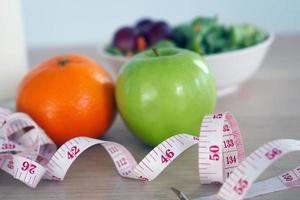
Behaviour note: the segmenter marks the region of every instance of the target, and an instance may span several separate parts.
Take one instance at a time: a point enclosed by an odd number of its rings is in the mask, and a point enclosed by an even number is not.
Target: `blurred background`
[[[292,34],[296,32],[300,32],[300,0],[266,0],[262,1],[256,0],[247,0],[243,1],[239,0],[190,0],[186,1],[164,0],[152,0],[148,1],[142,0],[132,0],[120,1],[112,0],[108,1],[90,0],[79,0],[75,1],[69,0],[45,0],[41,1],[31,0],[26,0],[22,2],[22,8],[24,20],[27,46],[30,48],[56,46],[70,46],[84,44],[94,44],[109,40],[116,29],[124,25],[133,25],[136,21],[142,17],[152,17],[155,19],[164,19],[173,24],[189,21],[194,17],[200,15],[218,15],[220,20],[225,23],[240,22],[250,22],[270,31],[281,34]]]
[[[290,52],[298,53],[293,48],[299,46],[300,20],[300,0],[266,0],[262,1],[256,0],[205,0],[189,0],[185,1],[173,0],[132,0],[120,1],[112,0],[108,1],[90,0],[45,0],[41,1],[31,0],[0,0],[0,76],[0,84],[2,92],[2,99],[9,98],[14,95],[19,81],[28,70],[43,60],[52,56],[71,52],[90,56],[107,68],[115,76],[130,55],[141,51],[154,45],[152,41],[145,45],[147,38],[139,38],[144,40],[137,45],[138,37],[132,32],[126,37],[122,36],[118,37],[117,44],[111,45],[113,36],[120,27],[127,26],[133,26],[143,18],[151,18],[155,21],[163,20],[176,29],[180,23],[190,23],[199,16],[218,16],[220,24],[249,23],[259,27],[267,31],[260,31],[254,27],[236,26],[232,29],[227,29],[222,26],[212,30],[213,34],[207,34],[201,37],[201,42],[197,41],[199,35],[193,33],[192,26],[188,26],[188,36],[181,47],[177,39],[177,46],[191,50],[204,55],[223,52],[230,50],[236,50],[265,41],[267,33],[276,33],[276,43],[281,47],[277,50],[284,51],[282,47],[287,46]],[[212,69],[217,81],[217,88],[222,88],[247,80],[256,72],[273,40],[270,36],[262,48],[258,48],[238,59],[234,54],[226,57],[227,61],[206,57],[206,61]],[[170,32],[168,24],[166,29],[151,31],[147,34],[154,38],[156,34],[165,39],[162,35]],[[122,49],[121,44],[125,42],[131,45],[130,49]],[[177,36],[181,34],[185,35],[186,27],[177,32]],[[219,69],[225,69],[229,76],[224,76],[224,72]],[[236,80],[232,79],[232,74],[236,74]],[[201,24],[202,35],[205,29]],[[224,77],[231,77],[227,81]]]

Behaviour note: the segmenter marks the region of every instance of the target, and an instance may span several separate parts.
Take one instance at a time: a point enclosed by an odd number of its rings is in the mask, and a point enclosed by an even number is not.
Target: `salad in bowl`
[[[267,32],[251,24],[232,24],[226,25],[220,22],[217,17],[202,17],[200,16],[193,19],[189,22],[173,26],[169,25],[166,21],[158,20],[154,20],[146,18],[138,21],[134,26],[125,26],[118,29],[115,33],[110,43],[101,45],[99,51],[100,57],[103,63],[112,68],[117,73],[125,62],[132,56],[138,53],[149,49],[171,47],[177,47],[187,49],[195,52],[203,56],[207,63],[211,68],[215,76],[219,96],[229,93],[237,88],[239,84],[247,80],[256,72],[264,58],[267,51],[274,38],[273,34]]]

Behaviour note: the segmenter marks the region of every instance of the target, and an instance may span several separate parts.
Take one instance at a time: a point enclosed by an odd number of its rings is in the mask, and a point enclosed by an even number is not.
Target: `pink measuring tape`
[[[83,152],[90,147],[95,145],[100,144],[104,147],[111,157],[120,175],[127,178],[138,179],[144,181],[150,181],[156,178],[174,159],[191,146],[198,144],[199,166],[199,170],[200,180],[202,184],[223,184],[218,194],[206,197],[195,198],[201,200],[211,200],[215,199],[234,200],[243,199],[290,188],[300,186],[300,166],[277,177],[271,178],[254,184],[254,182],[261,173],[276,160],[289,152],[300,151],[300,141],[288,139],[276,140],[266,144],[259,148],[253,153],[249,157],[245,158],[244,146],[237,123],[233,116],[228,112],[205,116],[202,123],[199,137],[192,136],[188,134],[179,134],[171,137],[161,143],[145,156],[142,161],[138,164],[130,152],[123,146],[117,143],[84,137],[78,137],[70,140],[64,144],[58,149],[54,143],[36,123],[27,115],[23,113],[12,113],[8,110],[0,108],[0,168],[10,174],[16,179],[34,188],[43,179],[62,181],[72,163]],[[186,199],[184,195],[180,194],[182,199]]]

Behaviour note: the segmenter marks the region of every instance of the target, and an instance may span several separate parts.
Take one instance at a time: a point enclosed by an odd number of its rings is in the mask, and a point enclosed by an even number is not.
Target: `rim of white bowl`
[[[259,48],[265,46],[269,46],[273,42],[275,38],[275,34],[271,33],[273,32],[268,32],[268,38],[265,40],[261,42],[251,46],[240,49],[224,52],[214,54],[206,55],[202,56],[206,59],[211,59],[219,57],[228,56],[228,55],[244,53],[248,51],[250,51],[256,48]],[[98,47],[97,51],[100,56],[110,59],[113,59],[120,62],[126,62],[129,58],[122,56],[117,56],[110,54],[105,51],[105,47],[108,45],[105,43],[101,43]]]

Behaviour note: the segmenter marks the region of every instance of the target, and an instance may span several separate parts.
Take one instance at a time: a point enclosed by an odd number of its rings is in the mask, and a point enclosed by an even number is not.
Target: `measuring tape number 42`
[[[98,144],[102,145],[111,157],[119,174],[123,177],[145,181],[150,181],[154,179],[178,156],[187,149],[194,145],[198,144],[199,170],[200,182],[203,184],[223,184],[221,188],[217,194],[211,196],[195,198],[201,200],[211,200],[215,199],[228,200],[235,200],[254,197],[260,195],[300,186],[300,166],[279,176],[255,183],[254,182],[262,172],[268,168],[273,162],[290,152],[300,151],[300,141],[296,140],[288,139],[275,140],[264,145],[259,148],[246,158],[243,141],[236,121],[232,115],[228,112],[205,116],[201,125],[200,136],[198,137],[187,134],[180,134],[172,136],[161,143],[157,146],[138,163],[136,161],[130,152],[122,145],[114,142],[106,141],[85,137],[77,137],[70,140],[64,144],[58,149],[54,143],[40,127],[27,115],[23,113],[13,113],[6,109],[0,108],[0,168],[27,185],[34,188],[43,179],[62,181],[71,165],[80,154],[90,147]],[[189,199],[181,192],[175,189],[174,190],[181,199]]]

